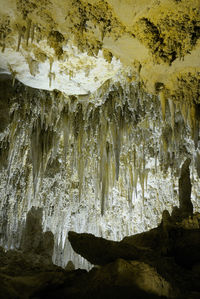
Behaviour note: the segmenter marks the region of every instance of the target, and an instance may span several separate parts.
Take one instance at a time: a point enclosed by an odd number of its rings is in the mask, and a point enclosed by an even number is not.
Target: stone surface
[[[178,108],[166,105],[166,119],[163,123],[159,98],[148,95],[139,84],[123,82],[116,86],[109,82],[87,103],[84,97],[67,97],[56,91],[52,92],[42,91],[24,86],[17,81],[13,82],[7,74],[7,79],[2,81],[4,116],[2,124],[3,130],[0,134],[0,188],[1,192],[0,211],[0,243],[7,249],[19,248],[20,242],[28,211],[34,206],[43,208],[42,230],[54,232],[55,242],[53,260],[59,265],[65,267],[68,261],[72,260],[76,268],[82,266],[88,269],[89,265],[73,252],[67,237],[68,231],[86,232],[119,241],[127,235],[132,235],[153,228],[160,222],[163,210],[168,209],[170,214],[174,205],[178,204],[178,179],[183,161],[189,156],[191,160],[191,180],[192,188],[191,197],[195,212],[199,210],[199,201],[200,187],[195,167],[195,160],[191,155],[195,148],[189,127],[189,119],[186,121]],[[170,112],[171,107],[174,114]]]
[[[200,244],[200,235],[199,222],[195,220],[200,218],[200,214],[192,216],[193,207],[190,196],[191,194],[191,186],[189,168],[190,160],[186,160],[183,165],[181,171],[181,175],[179,181],[180,199],[180,208],[174,208],[176,213],[172,212],[172,216],[166,211],[163,212],[163,218],[160,225],[153,229],[136,235],[125,237],[121,242],[116,242],[96,237],[94,235],[84,233],[80,234],[73,232],[68,232],[68,238],[74,250],[93,264],[102,265],[106,264],[120,258],[128,260],[141,260],[146,262],[155,264],[155,262],[161,258],[169,257],[173,258],[175,262],[181,266],[191,269],[195,264],[199,264],[200,260],[199,256]],[[195,225],[186,226],[187,220]],[[185,197],[182,189],[186,188]],[[186,203],[186,206],[185,206],[181,203]],[[188,205],[190,209],[188,214]],[[189,192],[188,189],[188,183],[189,185]],[[184,182],[184,185],[180,185]]]
[[[99,237],[95,237],[94,235],[90,234],[83,233],[79,234],[74,232],[68,232],[68,238],[71,244],[73,249],[79,254],[85,258],[91,263],[95,265],[103,265],[113,261],[118,258],[129,259],[127,260],[136,259],[145,259],[145,256],[150,256],[155,253],[148,248],[141,248],[132,244],[128,244],[121,242],[117,242],[104,239]]]
[[[44,0],[40,1],[32,0],[1,0],[0,23],[0,77],[1,82],[0,109],[0,189],[1,193],[0,210],[0,242],[7,249],[19,247],[28,211],[34,206],[44,208],[44,217],[42,223],[42,231],[51,231],[55,234],[54,261],[64,267],[69,260],[73,260],[76,267],[81,264],[88,267],[72,250],[67,238],[68,231],[87,232],[119,241],[126,236],[141,232],[154,227],[159,223],[163,210],[168,209],[170,213],[178,200],[178,180],[182,163],[188,158],[191,159],[191,183],[193,187],[191,195],[195,211],[199,211],[200,186],[199,181],[199,69],[200,65],[199,36],[199,0],[185,1],[164,0],[140,1]],[[46,242],[52,248],[50,233],[46,233],[39,245],[36,235],[33,243],[36,251],[42,248],[45,252]],[[179,210],[173,209],[173,218],[180,215]],[[33,88],[28,88],[19,83],[17,79]],[[26,247],[30,247],[27,236]],[[189,198],[189,181],[187,181],[188,193]],[[49,91],[38,90],[34,88],[45,89]],[[188,205],[183,200],[181,205]]]
[[[12,0],[8,1],[2,0],[1,11],[1,43],[2,51],[0,57],[0,66],[10,72],[24,83],[30,86],[51,90],[55,88],[69,94],[87,94],[94,91],[103,84],[106,80],[115,76],[120,67],[115,58],[119,58],[124,65],[128,65],[139,78],[149,92],[155,93],[155,84],[160,81],[165,88],[165,96],[172,96],[180,100],[183,96],[182,91],[190,98],[193,96],[198,103],[199,69],[199,46],[199,0],[192,0],[189,7],[186,0],[180,1],[169,0],[159,1],[155,0],[149,1],[112,1],[76,1],[48,0],[39,2],[35,0],[24,1],[20,0],[16,1]],[[105,61],[101,56],[101,52],[105,54]]]
[[[52,259],[54,247],[54,235],[49,231],[43,233],[42,226],[42,222],[43,212],[42,208],[38,208],[32,207],[30,211],[29,211],[27,215],[25,227],[22,233],[22,238],[20,248],[23,252],[28,253],[38,254],[41,256],[43,256],[44,260],[48,263],[52,263]]]
[[[149,297],[154,295],[168,297],[172,297],[173,290],[169,283],[159,275],[155,269],[149,265],[139,261],[131,260],[117,259],[116,261],[96,270],[92,276],[91,283],[93,289],[97,289],[100,287],[99,280],[104,286],[104,288],[108,288],[112,286],[124,287],[124,289],[130,287],[132,293],[136,298],[143,295],[145,299],[149,293]]]
[[[190,177],[190,173],[189,166],[191,162],[191,160],[189,159],[187,159],[182,166],[181,171],[181,175],[179,179],[179,195],[180,205],[180,209],[183,215],[184,216],[186,217],[193,214],[193,206],[191,202],[191,189],[192,187]]]
[[[155,260],[155,256],[173,256],[179,265],[191,268],[195,264],[199,263],[200,233],[199,229],[182,229],[173,225],[170,225],[166,228],[159,227],[157,228],[143,233],[128,237],[120,242],[109,241],[102,238],[98,238],[90,234],[78,234],[74,232],[69,232],[68,237],[71,244],[74,250],[93,264],[102,265],[111,262],[117,258],[130,259],[149,261]]]
[[[98,238],[88,234],[79,235],[71,232],[69,236],[72,246],[82,254],[86,256],[86,242],[88,247],[87,258],[104,265],[94,267],[88,272],[84,270],[80,270],[67,269],[65,270],[55,265],[46,263],[43,256],[32,252],[27,252],[12,250],[6,252],[0,246],[0,285],[1,291],[0,298],[5,299],[24,298],[63,298],[76,299],[80,298],[84,299],[89,298],[117,298],[156,299],[160,298],[189,299],[187,298],[195,299],[199,298],[200,292],[199,280],[200,276],[199,268],[200,230],[189,228],[183,222],[175,223],[171,217],[166,218],[164,212],[164,218],[160,226],[151,231],[125,238],[122,242],[115,242]],[[194,218],[184,218],[192,223],[200,215],[194,215]],[[151,255],[143,254],[145,249],[151,251]],[[33,214],[39,215],[40,211],[32,209]],[[162,250],[165,245],[167,250]],[[167,245],[165,238],[167,238],[168,248]],[[137,256],[135,248],[137,248]]]
[[[34,298],[46,298],[45,293],[62,287],[65,282],[66,285],[70,284],[71,275],[74,280],[79,279],[80,274],[87,272],[85,271],[78,271],[73,274],[68,274],[61,268],[57,266],[52,264],[48,264],[44,261],[44,257],[37,254],[31,253],[25,253],[22,251],[13,251],[3,252],[1,250],[0,257],[0,291],[1,289],[0,297],[1,299]]]
[[[198,298],[200,290],[198,282],[199,270],[199,261],[200,229],[186,228],[183,222],[175,223],[172,218],[167,221],[162,222],[161,225],[153,230],[129,237],[120,242],[116,242],[105,240],[86,234],[76,234],[72,232],[69,233],[69,239],[74,249],[80,254],[92,262],[98,264],[108,264],[90,272],[95,274],[92,279],[94,289],[97,284],[100,291],[101,289],[99,285],[99,280],[108,288],[112,285],[132,287],[129,294],[136,294],[136,298],[144,298],[139,295],[136,290],[138,288],[148,293],[152,293],[169,298]],[[150,254],[141,254],[144,249],[149,249]],[[138,256],[135,253],[134,248],[141,250]],[[116,259],[115,263],[112,258]],[[190,222],[194,221],[190,218]],[[134,286],[137,286],[135,290]]]

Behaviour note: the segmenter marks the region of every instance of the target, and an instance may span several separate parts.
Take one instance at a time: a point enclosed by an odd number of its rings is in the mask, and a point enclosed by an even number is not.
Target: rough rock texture
[[[155,253],[148,248],[147,249],[134,246],[134,241],[132,245],[121,242],[117,242],[104,239],[99,237],[95,237],[94,235],[90,234],[83,233],[79,234],[74,232],[68,232],[68,238],[74,250],[79,254],[85,258],[91,263],[95,265],[104,265],[110,262],[112,262],[118,258],[127,259],[127,260],[136,259],[145,259],[145,256],[151,256]]]
[[[27,253],[31,253],[38,254],[44,258],[46,262],[48,262],[52,263],[52,259],[54,246],[54,235],[49,231],[43,233],[42,224],[42,220],[43,212],[42,208],[38,208],[32,207],[30,211],[28,212],[26,220],[26,224],[24,229],[22,233],[22,238],[20,248],[23,252]]]
[[[92,263],[92,264],[103,265],[112,261],[118,258],[144,260],[155,260],[155,257],[165,255],[170,256],[174,256],[178,263],[182,265],[187,265],[191,267],[200,262],[199,254],[198,254],[200,247],[200,228],[187,230],[181,227],[177,228],[176,225],[169,224],[169,226],[164,228],[161,226],[152,230],[126,238],[120,242],[109,241],[102,238],[98,238],[90,234],[78,234],[74,232],[69,232],[69,240],[74,250]]]
[[[167,225],[162,222],[159,227],[144,233],[126,238],[120,242],[109,241],[86,234],[76,234],[72,232],[69,233],[69,239],[72,245],[73,249],[93,263],[102,265],[109,264],[95,270],[95,277],[93,282],[95,286],[95,278],[98,286],[101,278],[105,285],[132,286],[132,294],[138,293],[133,286],[136,285],[140,289],[149,293],[153,293],[168,298],[198,298],[200,291],[198,280],[199,275],[198,266],[200,262],[199,256],[200,244],[200,226],[196,229],[187,228],[183,223],[171,218]],[[200,221],[200,214],[192,216],[195,218],[190,218],[190,222],[195,222],[196,216]]]
[[[189,228],[184,226],[184,221],[188,216],[193,217],[193,206],[191,200],[191,186],[189,166],[191,162],[188,158],[184,163],[181,169],[181,174],[179,180],[179,194],[180,208],[174,207],[171,217],[167,210],[163,212],[163,218],[161,224],[156,228],[146,232],[125,238],[122,241],[118,242],[111,241],[96,237],[91,234],[80,234],[73,232],[68,232],[68,238],[74,250],[93,264],[104,265],[118,258],[131,260],[132,259],[155,262],[156,258],[163,256],[168,256],[173,257],[176,262],[182,266],[192,268],[194,264],[198,264],[200,261],[199,253],[200,247],[200,237],[199,214],[194,217],[194,221],[190,218],[192,223],[194,223],[194,227]],[[198,220],[196,221],[196,216]],[[180,225],[177,224],[178,221]]]
[[[20,250],[10,250],[6,252],[1,246],[0,251],[0,299],[29,298],[31,298],[36,292],[41,291],[46,288],[46,285],[52,285],[55,287],[63,282],[66,278],[63,269],[57,266],[52,264],[52,258],[54,243],[54,235],[50,232],[42,233],[42,209],[39,209],[32,207],[27,216],[26,223],[22,236],[21,246]]]
[[[5,250],[0,247],[0,298],[4,299],[49,298],[68,298],[73,299],[84,298],[141,298],[154,299],[158,298],[197,299],[200,295],[200,288],[199,284],[200,274],[199,268],[200,262],[200,213],[185,216],[181,207],[170,215],[168,211],[164,211],[162,222],[158,227],[143,233],[127,237],[119,242],[110,241],[102,238],[98,238],[90,234],[78,234],[74,232],[69,232],[68,237],[73,249],[80,254],[90,262],[97,265],[88,272],[84,270],[74,270],[74,266],[70,260],[65,270],[53,264],[51,258],[53,253],[54,237],[52,232],[42,232],[42,220],[43,212],[41,208],[32,207],[28,213],[22,234],[20,250]],[[187,175],[190,161],[186,161],[183,165],[180,178],[183,179],[183,171],[187,170]],[[187,195],[187,205],[192,206],[191,200]],[[179,185],[179,194],[183,187]],[[184,200],[180,195],[180,203]]]
[[[24,83],[38,88],[51,89],[55,88],[64,91],[69,94],[86,94],[95,90],[104,82],[115,75],[119,68],[112,57],[119,58],[123,64],[129,66],[136,75],[130,75],[131,80],[139,76],[139,79],[149,91],[155,93],[156,83],[164,85],[164,94],[169,97],[173,97],[179,100],[189,100],[199,102],[199,65],[200,5],[198,0],[191,0],[189,6],[187,0],[179,1],[170,0],[124,1],[103,0],[91,1],[82,0],[77,1],[47,0],[40,1],[32,0],[27,1],[21,0],[16,1],[12,0],[8,1],[1,0],[0,27],[2,52],[0,56],[0,66],[10,72]],[[100,57],[103,53],[105,60]],[[69,87],[62,87],[67,83]],[[111,61],[112,71],[109,65]],[[76,74],[80,71],[80,76]]]
[[[192,187],[190,177],[190,173],[189,166],[191,162],[191,160],[189,159],[187,159],[182,166],[181,171],[181,175],[179,179],[179,191],[180,209],[185,217],[193,214],[193,206],[191,202],[191,189]]]
[[[123,1],[101,0],[41,0],[1,0],[0,21],[0,89],[0,189],[1,193],[0,210],[0,242],[6,249],[19,248],[24,225],[28,211],[34,206],[44,208],[43,231],[53,231],[55,236],[54,259],[57,264],[65,266],[72,259],[76,266],[83,262],[71,251],[67,236],[68,230],[85,231],[116,240],[155,227],[160,220],[164,209],[171,211],[173,205],[177,204],[178,196],[177,180],[182,164],[187,158],[191,159],[191,175],[187,177],[193,185],[192,196],[195,211],[199,210],[200,189],[199,180],[199,133],[200,33],[199,0],[186,1],[162,0]],[[35,237],[34,248],[44,248]],[[23,86],[19,81],[32,87],[49,90],[45,91]],[[183,200],[180,208],[186,210],[187,203]],[[26,251],[30,248],[27,236]],[[173,210],[174,217],[180,211]],[[41,242],[46,243],[50,235]]]
[[[191,161],[190,169],[192,189],[191,196],[195,211],[199,211],[200,186],[196,168],[196,156],[195,145],[191,137],[190,120],[190,112],[185,120],[185,114],[171,102],[165,104],[165,122],[163,120],[159,98],[148,95],[139,84],[123,82],[116,85],[109,82],[89,102],[77,97],[65,96],[57,91],[49,92],[26,87],[17,81],[13,82],[12,77],[5,73],[0,81],[1,95],[1,112],[0,117],[2,130],[0,134],[0,188],[1,192],[0,211],[0,242],[6,249],[19,248],[23,228],[28,212],[32,206],[41,207],[45,210],[41,229],[54,232],[55,242],[53,259],[59,265],[65,266],[71,259],[77,268],[84,262],[72,251],[67,236],[69,230],[80,232],[86,231],[93,234],[118,241],[128,235],[132,235],[154,227],[160,222],[163,210],[168,209],[170,213],[172,208],[178,201],[178,181],[183,161],[190,157]]]
[[[67,298],[72,299],[85,298],[118,298],[155,299],[159,298],[192,299],[197,299],[200,295],[200,288],[199,284],[200,274],[199,268],[200,262],[199,256],[200,244],[200,214],[195,214],[180,221],[180,218],[176,219],[168,215],[166,211],[163,216],[163,221],[156,229],[136,235],[124,238],[121,242],[115,242],[96,237],[86,234],[79,235],[72,232],[69,233],[69,238],[73,248],[91,261],[103,265],[93,267],[89,272],[82,270],[74,270],[72,266],[68,264],[66,270],[45,261],[43,254],[38,253],[11,250],[6,252],[0,247],[0,285],[1,291],[0,298],[4,299],[47,298]],[[29,215],[30,219],[36,219],[40,212],[39,210],[33,209]],[[30,225],[27,220],[27,226],[30,227]]]
[[[55,265],[51,264],[46,264],[43,257],[38,254],[29,253],[25,253],[21,251],[12,251],[4,252],[2,248],[0,248],[1,252],[0,253],[0,299],[6,299],[47,298],[42,294],[53,290],[57,290],[57,288],[61,288],[64,284],[67,286],[71,284],[69,280],[76,280],[80,279],[80,276],[86,272],[85,270],[81,271],[77,271],[73,273],[66,272],[61,268]]]

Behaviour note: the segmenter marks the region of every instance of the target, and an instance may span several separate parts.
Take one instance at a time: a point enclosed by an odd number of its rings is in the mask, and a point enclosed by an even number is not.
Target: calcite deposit
[[[200,210],[200,187],[199,183],[200,169],[199,117],[200,91],[200,1],[150,0],[125,1],[115,0],[50,0],[0,0],[0,189],[1,193],[0,208],[0,243],[7,250],[20,247],[27,216],[32,206],[42,209],[41,232],[52,231],[55,239],[53,257],[55,263],[64,267],[71,261],[77,266],[90,267],[87,262],[73,252],[68,240],[68,231],[85,232],[119,241],[125,237],[155,227],[161,220],[163,210],[167,209],[171,213],[179,198],[178,185],[189,181],[191,186],[186,195],[182,192],[180,209],[185,208],[191,195],[194,213]],[[185,171],[181,172],[181,167],[189,162]]]
[[[199,87],[200,47],[199,41],[200,33],[200,5],[199,0],[183,1],[166,0],[162,1],[155,0],[139,1],[132,2],[128,0],[122,2],[118,0],[100,1],[78,1],[46,0],[42,1],[30,0],[7,1],[1,0],[0,23],[1,42],[2,52],[0,56],[0,65],[25,84],[38,88],[47,89],[57,89],[70,94],[86,94],[93,92],[107,80],[114,77],[119,70],[123,71],[125,65],[132,68],[131,80],[135,80],[135,75],[148,91],[155,93],[155,83],[162,83],[165,88],[166,96],[181,99],[183,94],[186,99],[191,92],[194,98],[199,96],[197,91]],[[122,66],[117,60],[121,60]]]

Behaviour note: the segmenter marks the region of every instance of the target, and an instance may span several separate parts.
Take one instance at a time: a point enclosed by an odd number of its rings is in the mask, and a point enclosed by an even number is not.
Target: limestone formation
[[[85,270],[75,270],[70,266],[71,262],[69,262],[65,270],[55,265],[45,263],[44,256],[31,252],[25,252],[13,250],[7,251],[0,247],[0,285],[1,291],[0,298],[5,299],[24,298],[67,298],[71,299],[102,298],[130,298],[156,299],[160,298],[189,299],[187,298],[195,299],[199,298],[200,292],[199,280],[200,276],[199,268],[200,232],[200,225],[197,229],[192,228],[196,225],[196,219],[200,219],[200,214],[196,214],[191,217],[185,218],[186,222],[181,221],[175,223],[172,218],[164,221],[155,229],[134,236],[130,236],[119,242],[115,242],[92,236],[88,234],[78,234],[71,232],[68,235],[74,249],[90,260],[102,265],[94,267],[88,272]],[[42,210],[32,209],[28,217],[33,220],[39,216]],[[163,244],[168,245],[168,250],[162,250]],[[168,232],[168,238],[165,243],[166,231]],[[188,227],[187,223],[191,222],[191,228]]]
[[[173,226],[178,224],[194,230],[198,228],[198,217],[193,217],[193,212],[200,212],[200,157],[199,123],[200,85],[200,0],[134,0],[1,0],[0,7],[0,243],[7,251],[23,249],[27,254],[39,255],[48,263],[54,262],[64,268],[71,260],[76,268],[81,266],[88,269],[92,266],[72,250],[68,237],[68,231],[87,232],[103,239],[111,239],[118,243],[107,243],[112,250],[102,263],[112,261],[113,247],[118,249],[114,258],[149,256],[149,251],[161,255],[173,254],[182,261],[187,254],[187,249],[174,241],[179,232]],[[198,239],[198,231],[188,233],[180,229],[181,240]],[[71,240],[80,239],[80,235],[70,235]],[[91,256],[91,261],[95,261],[97,256]],[[174,208],[180,200],[180,208]],[[84,256],[89,257],[86,247]],[[195,264],[198,257],[194,251]],[[127,247],[127,255],[122,254]],[[162,224],[155,228],[162,219]]]
[[[91,263],[95,265],[104,265],[108,263],[112,262],[118,258],[130,260],[135,259],[144,260],[146,256],[151,256],[155,254],[150,248],[143,248],[136,246],[133,242],[131,245],[124,242],[116,242],[97,237],[91,234],[84,233],[80,234],[73,232],[69,232],[68,235],[69,240],[74,250],[79,254],[85,258]]]
[[[165,121],[163,121],[159,98],[148,95],[139,84],[120,82],[116,85],[109,81],[88,103],[84,97],[67,97],[57,91],[52,92],[40,91],[24,86],[16,80],[12,87],[12,80],[9,75],[1,84],[3,92],[2,101],[2,125],[0,153],[0,159],[1,177],[0,184],[2,192],[1,199],[1,244],[6,248],[18,248],[28,211],[34,206],[44,208],[43,231],[50,230],[55,234],[54,261],[64,267],[69,260],[73,260],[77,268],[82,262],[78,257],[74,257],[67,238],[68,230],[86,231],[118,241],[125,236],[143,231],[155,227],[161,219],[162,211],[167,208],[171,210],[178,202],[178,179],[180,166],[190,153],[195,151],[195,146],[191,136],[189,121],[184,119],[185,113],[181,114],[179,109],[172,103],[165,105]],[[199,187],[195,160],[190,165],[192,174],[191,182],[193,186],[191,196],[192,203],[196,212],[199,208],[198,199]],[[94,102],[100,98],[98,105]]]
[[[41,208],[38,208],[32,207],[30,211],[28,212],[25,226],[24,230],[22,234],[22,238],[20,248],[24,253],[28,253],[37,254],[43,257],[44,261],[48,263],[52,263],[52,259],[54,246],[54,237],[52,233],[53,232],[48,231],[43,233],[42,226],[42,214],[43,212]]]
[[[165,298],[198,298],[200,290],[197,281],[199,273],[195,265],[199,265],[200,235],[199,225],[198,229],[188,228],[183,222],[175,223],[172,218],[168,217],[168,221],[162,222],[160,226],[147,232],[132,236],[126,238],[120,242],[116,242],[110,241],[87,234],[77,234],[73,232],[69,232],[69,239],[74,250],[95,264],[106,265],[95,270],[91,271],[92,283],[89,292],[99,287],[99,280],[103,283],[106,288],[112,286],[130,287],[130,294],[135,294],[136,298],[140,298],[137,288],[152,294],[156,294]],[[100,298],[107,293],[102,291]],[[195,217],[199,217],[199,215],[193,215],[195,223]],[[155,291],[156,284],[158,289]],[[158,275],[156,279],[155,274]]]
[[[198,96],[199,84],[199,36],[199,24],[200,20],[198,0],[191,0],[189,7],[187,0],[180,1],[168,0],[161,1],[151,0],[130,2],[129,0],[121,1],[105,0],[97,1],[76,1],[48,0],[39,2],[35,0],[23,1],[25,0],[9,1],[1,0],[0,27],[2,52],[0,56],[0,66],[11,73],[24,83],[30,86],[52,90],[56,88],[69,94],[87,94],[94,91],[108,79],[114,77],[121,68],[115,58],[119,58],[123,65],[131,67],[134,72],[130,77],[131,81],[139,73],[139,78],[149,92],[155,93],[155,85],[159,82],[165,86],[164,95],[184,102],[184,97],[191,102],[199,102]]]
[[[191,200],[191,191],[192,185],[191,187],[190,173],[189,166],[192,160],[188,159],[183,163],[181,170],[181,175],[179,179],[179,195],[180,205],[180,209],[183,215],[184,216],[188,216],[193,214],[193,206]]]
[[[74,232],[69,232],[69,240],[74,250],[93,264],[102,265],[112,262],[118,258],[129,260],[141,260],[150,262],[150,263],[160,256],[173,256],[178,264],[190,267],[200,262],[199,255],[198,253],[200,248],[200,233],[199,229],[194,229],[186,230],[180,227],[177,228],[176,225],[171,224],[167,229],[163,230],[163,227],[159,227],[150,231],[132,236],[126,238],[120,242],[109,241],[102,238],[98,238],[90,234],[78,234]]]

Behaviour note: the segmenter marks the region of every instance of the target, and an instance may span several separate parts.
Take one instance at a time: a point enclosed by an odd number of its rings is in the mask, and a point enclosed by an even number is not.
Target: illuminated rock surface
[[[34,0],[1,0],[0,23],[1,43],[2,51],[0,55],[0,66],[11,73],[22,82],[30,86],[52,90],[55,88],[68,94],[88,94],[102,85],[106,80],[115,76],[119,69],[123,69],[115,59],[119,58],[123,64],[129,66],[140,79],[148,92],[155,92],[155,85],[158,81],[165,86],[164,92],[166,96],[179,99],[183,97],[192,96],[198,102],[200,55],[200,45],[199,41],[200,33],[200,5],[199,0],[191,0],[189,6],[187,0],[180,1],[170,0],[123,1],[117,0],[100,1],[70,0],[44,0],[40,1]],[[105,60],[101,58],[103,53]]]
[[[185,1],[165,0],[161,1],[155,0],[125,1],[115,0],[64,0],[0,0],[0,171],[0,244],[7,249],[19,248],[28,212],[32,206],[42,208],[42,231],[51,231],[55,237],[53,259],[56,264],[65,267],[71,260],[76,267],[90,268],[88,263],[73,252],[67,237],[69,231],[93,233],[97,236],[119,241],[125,237],[156,227],[161,220],[163,210],[167,209],[171,214],[173,206],[178,205],[178,185],[190,181],[191,187],[182,192],[180,208],[188,217],[192,212],[191,206],[187,206],[191,194],[194,212],[200,210],[200,187],[199,182],[200,172],[199,111],[200,80],[200,0]],[[188,158],[192,161],[181,177],[181,167]]]

